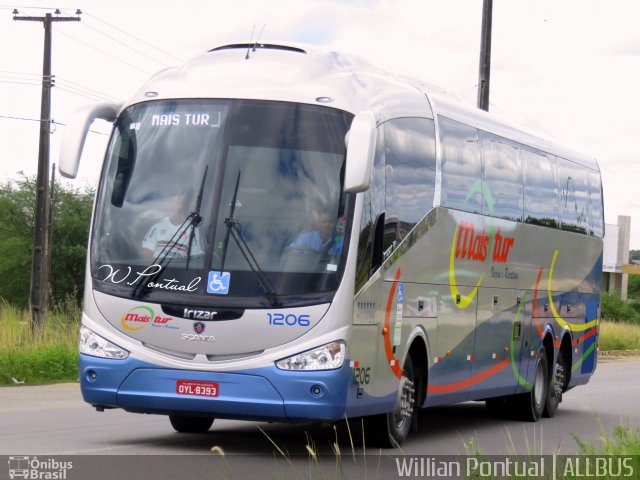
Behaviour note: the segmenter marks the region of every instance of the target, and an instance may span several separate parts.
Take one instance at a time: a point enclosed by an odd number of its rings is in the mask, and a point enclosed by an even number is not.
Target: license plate
[[[176,385],[176,393],[180,395],[205,396],[206,397],[217,397],[219,392],[219,385],[215,382],[194,381],[188,380],[177,380]]]

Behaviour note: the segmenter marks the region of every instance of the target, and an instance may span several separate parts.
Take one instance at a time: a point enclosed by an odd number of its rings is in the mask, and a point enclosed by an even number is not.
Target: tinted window
[[[603,202],[602,197],[602,191],[600,175],[595,171],[587,171],[590,202],[590,234],[600,237],[604,236]]]
[[[485,186],[486,203],[489,215],[514,221],[521,221],[523,212],[523,184],[522,171],[520,165],[519,147],[505,139],[482,132],[481,136],[484,167],[483,179]]]
[[[372,218],[374,222],[380,214],[385,213],[385,138],[383,126],[378,126],[377,131],[376,150],[373,164],[371,184],[370,188],[371,198],[371,204]]]
[[[360,224],[360,233],[358,245],[357,263],[356,270],[356,293],[365,284],[369,277],[373,244],[373,221],[371,203],[371,198],[370,189],[363,193],[363,199],[362,216]]]
[[[416,118],[403,118],[389,121],[384,124],[385,134],[385,146],[386,208],[385,231],[385,250],[395,241],[397,245],[425,214],[432,208],[435,183],[435,137],[433,120]]]
[[[481,162],[479,151],[477,131],[473,128],[444,117],[439,117],[439,124],[442,155],[442,205],[452,208],[478,213],[482,213],[482,197],[480,192],[481,182]]]
[[[539,152],[532,151],[522,148],[521,153],[521,159],[524,167],[525,189],[525,222],[533,224],[557,228],[559,224],[558,219],[558,193],[556,175],[555,157]]]
[[[561,158],[557,158],[558,166],[558,183],[560,195],[560,222],[562,229],[581,233],[587,233],[588,221],[588,201],[589,201],[586,171],[585,167],[566,160]]]
[[[372,262],[373,249],[375,240],[374,235],[376,222],[379,216],[384,213],[385,205],[385,190],[384,167],[385,158],[384,143],[384,135],[383,128],[381,125],[377,130],[376,150],[372,172],[372,176],[369,189],[364,194],[358,248],[356,272],[356,292],[360,289],[370,277]],[[379,265],[380,261],[375,261],[374,269]]]

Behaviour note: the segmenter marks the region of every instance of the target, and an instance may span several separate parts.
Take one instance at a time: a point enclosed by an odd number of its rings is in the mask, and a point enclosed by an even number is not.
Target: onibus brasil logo
[[[13,480],[17,478],[45,480],[63,480],[67,479],[67,471],[73,468],[72,461],[59,461],[55,459],[49,458],[45,460],[39,460],[38,457],[20,456],[9,456],[8,462],[9,474],[9,478]]]

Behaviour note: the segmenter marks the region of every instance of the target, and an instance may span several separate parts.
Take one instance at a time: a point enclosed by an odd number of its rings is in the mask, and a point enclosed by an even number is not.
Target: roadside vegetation
[[[625,350],[631,350],[640,351],[640,324],[636,324],[623,322],[602,321],[599,334],[599,345],[600,351]]]
[[[78,334],[81,312],[75,301],[71,301],[54,306],[47,317],[43,330],[38,335],[31,332],[28,309],[14,306],[5,301],[0,301],[0,385],[28,385],[72,381],[76,381],[78,377]]]
[[[623,455],[640,456],[640,428],[636,426],[622,424],[615,427],[612,433],[607,433],[602,424],[600,424],[600,428],[602,435],[600,438],[600,444],[591,444],[584,442],[574,434],[574,439],[578,445],[578,455]]]
[[[640,275],[629,275],[628,292],[628,300],[623,300],[615,293],[602,292],[601,311],[602,321],[600,329],[599,346],[601,351],[620,350],[640,350]]]
[[[40,332],[31,332],[28,305],[30,281],[36,183],[34,178],[20,174],[18,178],[3,181],[0,185],[0,289],[0,385],[31,384],[77,380],[77,341],[89,225],[94,193],[92,189],[78,190],[57,182],[54,189],[50,298],[50,306],[44,327]]]
[[[544,454],[549,462],[551,453],[557,456],[557,468],[555,476],[547,470],[546,476],[539,472],[533,475],[526,473],[517,477],[524,480],[543,479],[569,479],[594,477],[602,480],[606,480],[623,477],[632,478],[637,478],[637,474],[640,470],[640,427],[622,422],[613,428],[611,432],[607,431],[598,417],[597,420],[600,429],[601,435],[598,441],[591,443],[585,441],[575,434],[571,434],[577,446],[575,454],[567,454],[560,445],[552,452],[546,452],[543,446],[544,440],[541,429],[537,439],[535,428],[532,441],[525,436],[526,451],[522,451],[516,448],[510,433],[507,448],[507,456],[512,457],[514,461],[522,461],[537,462]],[[491,463],[497,457],[490,457],[478,443],[477,436],[464,443],[469,456],[476,459],[479,463],[483,462]],[[467,480],[484,479],[498,480],[506,477],[492,475],[482,475],[473,471]]]

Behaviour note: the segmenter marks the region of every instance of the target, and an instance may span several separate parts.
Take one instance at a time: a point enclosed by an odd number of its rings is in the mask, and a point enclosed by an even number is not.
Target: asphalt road
[[[363,454],[361,436],[356,425],[350,425],[351,435],[344,424],[335,427],[312,424],[292,425],[216,420],[210,432],[190,435],[175,433],[165,416],[131,414],[120,410],[109,410],[99,414],[81,400],[78,384],[7,387],[0,388],[0,455],[206,455],[215,445],[220,447],[228,454],[242,455],[248,463],[256,455],[280,456],[274,444],[289,455],[307,455],[306,445],[312,442],[319,454],[329,457],[335,454],[332,445],[337,437],[342,455]],[[422,411],[419,420],[419,433],[412,433],[402,450],[407,455],[465,454],[469,441],[473,442],[473,449],[489,454],[573,454],[578,449],[574,434],[583,441],[599,445],[602,434],[621,424],[640,425],[640,360],[621,362],[601,362],[588,385],[575,388],[566,394],[555,418],[533,423],[491,418],[482,403],[472,402]],[[365,445],[364,453],[374,452]]]

